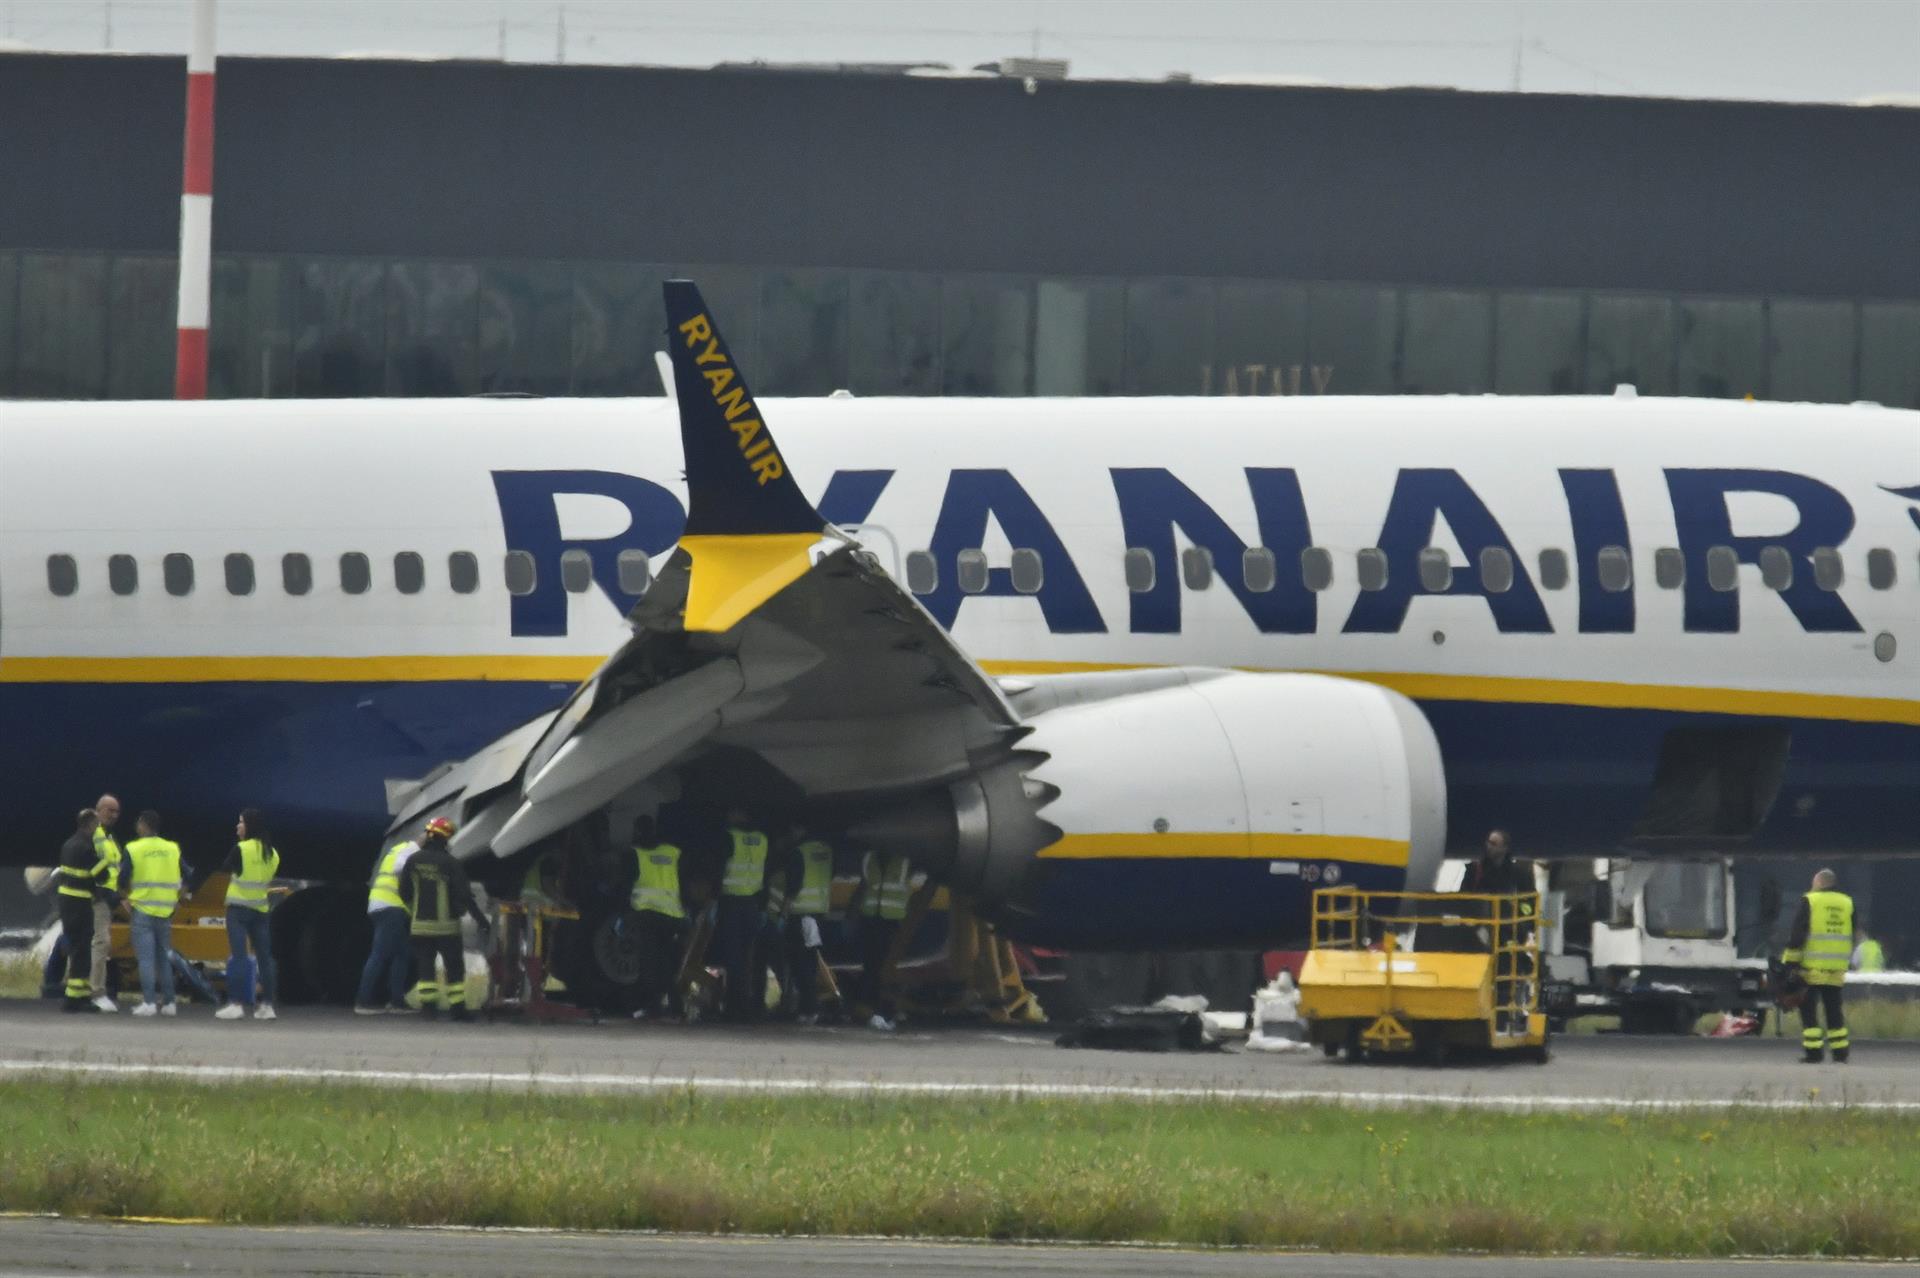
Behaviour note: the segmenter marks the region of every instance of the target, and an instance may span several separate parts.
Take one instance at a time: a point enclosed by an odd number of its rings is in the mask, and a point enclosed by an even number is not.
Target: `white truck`
[[[1536,863],[1534,872],[1547,925],[1541,938],[1546,974],[1542,1001],[1554,1023],[1590,1015],[1618,1016],[1622,1032],[1689,1034],[1702,1014],[1716,1012],[1765,1013],[1765,956],[1741,957],[1743,931],[1762,939],[1778,909],[1777,899],[1745,930],[1737,917],[1733,863],[1725,858],[1643,860],[1598,858]]]

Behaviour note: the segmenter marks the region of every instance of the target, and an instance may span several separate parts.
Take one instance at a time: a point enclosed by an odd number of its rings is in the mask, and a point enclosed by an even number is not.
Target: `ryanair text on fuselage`
[[[1358,593],[1337,626],[1346,633],[1397,633],[1416,598],[1432,595],[1478,596],[1501,633],[1553,633],[1540,591],[1564,586],[1578,594],[1577,633],[1633,633],[1637,581],[1601,580],[1601,551],[1616,547],[1632,556],[1636,542],[1616,474],[1609,468],[1566,468],[1554,473],[1571,531],[1566,582],[1540,582],[1494,512],[1457,469],[1408,467],[1396,473],[1381,526],[1369,543],[1385,557],[1384,582]],[[1303,579],[1301,553],[1317,544],[1298,476],[1292,468],[1246,467],[1244,474],[1258,529],[1247,540],[1170,468],[1130,467],[1108,470],[1119,537],[1105,550],[1116,573],[1127,548],[1150,551],[1156,568],[1149,589],[1129,593],[1124,629],[1134,633],[1180,633],[1181,622],[1180,540],[1207,549],[1220,578],[1261,633],[1312,634],[1321,629],[1323,596]],[[1842,548],[1857,523],[1853,506],[1842,491],[1814,477],[1779,469],[1667,468],[1663,474],[1682,563],[1683,630],[1692,633],[1738,632],[1742,594],[1710,585],[1708,551],[1726,547],[1740,564],[1757,564],[1768,547],[1783,547],[1800,567],[1776,596],[1806,633],[1861,631],[1840,590],[1821,588],[1808,566],[1816,548]],[[624,610],[635,601],[619,591],[618,555],[633,548],[658,557],[676,544],[686,516],[678,496],[655,482],[622,472],[591,470],[494,471],[492,475],[507,544],[545,564],[576,548],[591,557],[595,582]],[[953,625],[966,598],[1016,595],[1009,569],[992,568],[985,591],[962,592],[953,569],[959,551],[983,547],[991,523],[1009,545],[1037,551],[1042,568],[1040,589],[1025,594],[1055,634],[1105,633],[1113,627],[1087,589],[1086,576],[1045,512],[1011,469],[951,469],[926,545],[940,569],[937,585],[920,600],[943,625]],[[893,469],[836,471],[815,504],[824,520],[842,526],[890,523],[877,509]],[[704,374],[734,423],[741,451],[765,483],[785,471],[752,409],[723,366]],[[541,573],[535,591],[511,600],[513,635],[563,635],[567,626],[566,595],[557,574]],[[630,526],[611,538],[570,537],[561,525],[561,499],[590,493],[625,505]],[[1748,494],[1766,494],[1792,505],[1792,527],[1760,536],[1736,532],[1733,509]],[[1443,523],[1464,556],[1441,591],[1421,582],[1419,557]],[[1250,589],[1238,567],[1250,546],[1272,550],[1277,568],[1269,589]],[[1511,579],[1489,585],[1479,568],[1487,551],[1504,552]]]

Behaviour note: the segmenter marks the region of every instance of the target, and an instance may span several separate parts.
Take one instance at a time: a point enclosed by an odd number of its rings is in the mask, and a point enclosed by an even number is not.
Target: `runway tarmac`
[[[184,1226],[17,1219],[0,1221],[0,1275],[151,1275],[189,1272],[209,1278],[231,1275],[314,1278],[339,1275],[458,1275],[462,1278],[519,1278],[532,1273],[561,1278],[606,1274],[657,1275],[690,1278],[805,1278],[811,1275],[911,1274],[921,1278],[968,1278],[975,1275],[1077,1275],[1146,1278],[1175,1274],[1209,1278],[1565,1278],[1812,1278],[1833,1273],[1834,1263],[1730,1261],[1675,1262],[1615,1259],[1337,1256],[1135,1248],[1034,1246],[873,1240],[737,1238],[492,1231]],[[1873,1274],[1920,1275],[1916,1265],[1874,1265]]]
[[[1858,1043],[1852,1065],[1802,1066],[1794,1039],[1632,1038],[1612,1035],[1559,1037],[1551,1064],[1345,1065],[1309,1052],[1276,1056],[1243,1051],[1159,1054],[1061,1049],[1053,1045],[1054,1031],[956,1027],[909,1028],[887,1036],[863,1028],[675,1026],[623,1022],[568,1026],[426,1023],[408,1016],[360,1017],[335,1009],[287,1009],[275,1023],[216,1022],[207,1008],[190,1008],[177,1020],[135,1020],[127,1015],[66,1016],[49,1000],[0,1001],[0,1077],[53,1069],[111,1076],[154,1074],[215,1081],[227,1078],[336,1079],[407,1085],[613,1091],[685,1087],[919,1093],[962,1091],[1103,1096],[1225,1095],[1255,1099],[1335,1099],[1363,1105],[1429,1100],[1453,1105],[1575,1109],[1685,1105],[1787,1107],[1843,1103],[1920,1112],[1920,1043]]]

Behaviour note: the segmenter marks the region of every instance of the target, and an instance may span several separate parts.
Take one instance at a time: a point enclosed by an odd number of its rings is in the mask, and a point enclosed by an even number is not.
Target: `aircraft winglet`
[[[684,623],[688,630],[726,631],[807,570],[810,549],[820,538],[826,524],[794,481],[733,356],[695,284],[685,279],[664,283],[668,350],[672,364],[689,493],[687,520],[680,544],[693,560]]]

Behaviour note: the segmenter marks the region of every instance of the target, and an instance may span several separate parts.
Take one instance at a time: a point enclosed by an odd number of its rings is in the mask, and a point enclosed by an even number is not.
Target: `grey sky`
[[[552,62],[564,41],[567,62],[697,65],[754,60],[785,62],[931,61],[966,67],[1013,54],[1068,58],[1075,77],[1156,79],[1178,70],[1206,78],[1287,79],[1358,85],[1440,85],[1467,88],[1749,99],[1843,101],[1898,94],[1920,100],[1920,0],[712,0],[219,0],[221,53],[331,55],[356,51],[494,59]],[[0,37],[41,49],[184,51],[189,0],[0,0]]]

